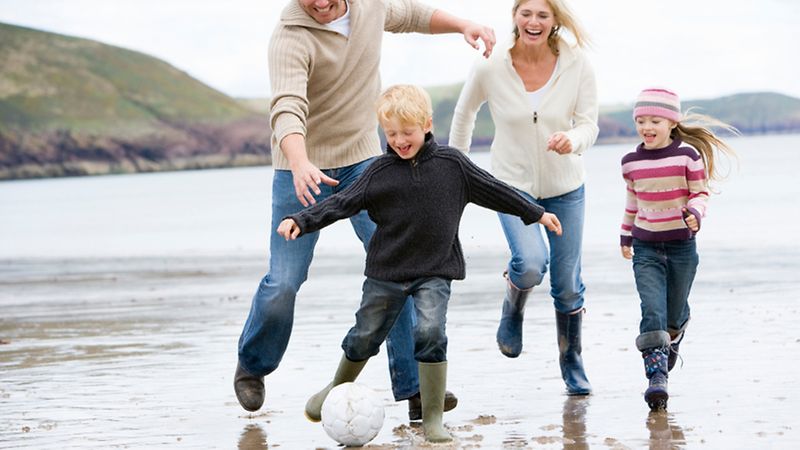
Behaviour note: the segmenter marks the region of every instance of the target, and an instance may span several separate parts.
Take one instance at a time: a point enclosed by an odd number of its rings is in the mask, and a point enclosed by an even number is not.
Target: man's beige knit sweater
[[[278,145],[287,134],[298,133],[304,135],[309,160],[320,169],[338,168],[354,164],[381,153],[374,105],[381,88],[379,69],[381,46],[384,31],[430,33],[429,26],[434,9],[411,0],[348,0],[350,19],[350,36],[346,37],[319,24],[302,9],[297,0],[290,0],[272,36],[269,49],[269,69],[272,94],[270,119],[273,131],[272,142],[273,167],[277,169],[289,169],[289,163]]]

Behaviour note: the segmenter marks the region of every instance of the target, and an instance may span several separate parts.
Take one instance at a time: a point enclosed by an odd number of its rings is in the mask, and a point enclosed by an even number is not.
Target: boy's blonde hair
[[[390,121],[396,118],[402,125],[418,125],[424,128],[431,122],[433,112],[431,99],[428,93],[420,87],[413,85],[395,85],[386,89],[379,97],[376,103],[376,110],[379,122],[382,124]]]

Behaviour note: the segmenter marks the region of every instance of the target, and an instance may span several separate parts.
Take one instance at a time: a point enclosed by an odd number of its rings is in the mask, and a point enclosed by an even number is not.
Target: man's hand
[[[318,186],[322,183],[331,186],[339,185],[338,181],[325,175],[322,171],[309,161],[305,146],[305,137],[300,134],[294,133],[288,135],[283,138],[280,144],[281,150],[289,162],[293,178],[293,182],[296,196],[303,206],[306,207],[317,202],[313,195],[319,195],[321,191]]]
[[[468,44],[477,50],[480,50],[478,40],[482,40],[484,47],[483,57],[488,58],[492,52],[494,46],[496,42],[495,34],[492,28],[487,26],[481,25],[473,22],[469,22],[463,31],[464,38]]]
[[[316,203],[315,195],[319,195],[321,192],[319,185],[323,183],[329,186],[335,186],[339,184],[339,181],[327,176],[309,161],[306,160],[300,163],[292,165],[291,169],[293,176],[293,182],[296,196],[303,206],[307,207]]]
[[[284,237],[287,241],[296,239],[300,232],[300,229],[295,222],[291,219],[284,219],[279,225],[277,229],[277,233]]]
[[[555,214],[545,212],[539,220],[538,222],[546,227],[549,231],[554,232],[559,236],[563,235],[562,234],[562,228],[559,220]]]
[[[431,17],[430,30],[431,34],[454,33],[461,33],[468,44],[477,50],[480,50],[479,40],[483,42],[484,48],[483,56],[488,58],[492,52],[494,46],[496,42],[495,34],[492,28],[464,19],[454,16],[440,9],[436,9]]]

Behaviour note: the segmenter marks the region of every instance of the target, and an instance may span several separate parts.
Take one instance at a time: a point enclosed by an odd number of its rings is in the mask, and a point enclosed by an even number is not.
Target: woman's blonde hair
[[[713,128],[717,128],[728,132],[734,135],[740,135],[739,131],[733,126],[707,115],[696,113],[690,108],[682,116],[681,120],[673,130],[671,134],[673,138],[678,138],[695,148],[700,154],[705,166],[706,176],[709,181],[725,178],[719,171],[715,158],[717,152],[731,158],[735,158],[736,154],[731,147],[714,133]]]
[[[413,85],[395,85],[388,88],[381,93],[376,103],[376,110],[379,122],[386,123],[396,118],[402,125],[419,125],[424,128],[428,124],[432,117],[433,112],[431,99],[428,93],[420,87]]]
[[[564,0],[545,0],[552,11],[555,19],[555,25],[548,37],[548,45],[553,53],[559,55],[558,45],[561,38],[560,33],[561,28],[565,28],[575,37],[577,45],[582,48],[588,47],[591,43],[588,34]],[[512,10],[512,18],[515,16],[520,6],[530,0],[515,0]],[[519,32],[514,24],[513,31],[515,38],[519,38]]]

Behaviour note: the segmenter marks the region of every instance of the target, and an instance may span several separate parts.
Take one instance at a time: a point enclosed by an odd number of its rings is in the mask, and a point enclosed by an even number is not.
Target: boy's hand
[[[300,232],[300,229],[295,222],[291,219],[284,219],[279,225],[277,229],[277,233],[284,237],[287,241],[296,239]]]
[[[693,232],[697,232],[699,229],[699,225],[696,216],[692,213],[686,208],[683,208],[682,211],[684,221],[689,229]]]
[[[632,247],[628,246],[622,246],[621,249],[621,253],[623,257],[624,258],[629,260],[632,259],[633,253]]]
[[[546,227],[549,231],[554,232],[559,236],[563,235],[561,225],[559,220],[555,214],[545,212],[539,220],[538,222]]]

